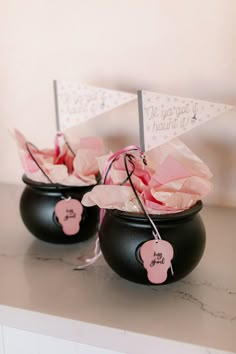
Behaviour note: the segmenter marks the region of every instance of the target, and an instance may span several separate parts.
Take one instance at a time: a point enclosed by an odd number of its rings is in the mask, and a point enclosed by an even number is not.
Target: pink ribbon
[[[135,150],[139,151],[142,159],[144,156],[144,154],[138,146],[134,145],[131,145],[127,147],[118,151],[110,156],[105,166],[102,178],[104,184],[104,179],[106,176],[112,163],[121,155],[128,152]],[[96,239],[94,249],[94,256],[90,258],[85,258],[85,263],[81,265],[76,267],[75,270],[82,270],[86,268],[96,262],[96,260],[100,257],[102,253],[100,247],[99,237],[97,232]],[[161,237],[157,228],[153,221],[147,213],[147,216],[154,230],[153,232],[153,236],[156,240],[161,239]],[[101,224],[104,216],[104,209],[100,209],[100,213],[99,228]],[[173,269],[171,264],[171,270],[173,276]]]
[[[133,145],[131,145],[126,147],[111,155],[108,159],[105,166],[102,176],[102,180],[105,185],[106,180],[105,182],[104,180],[108,173],[110,167],[115,160],[121,155],[128,152],[134,151],[138,151],[142,159],[144,157],[144,153],[142,151],[139,146]],[[82,270],[93,264],[101,255],[102,254],[100,248],[99,237],[97,232],[96,239],[94,249],[94,256],[90,258],[85,258],[85,263],[81,265],[76,267],[75,270]],[[99,228],[100,226],[104,216],[104,209],[101,209],[100,213],[99,224]]]
[[[144,154],[140,148],[136,145],[131,145],[126,147],[111,155],[108,159],[103,172],[102,179],[102,180],[104,184],[104,179],[107,174],[110,167],[113,162],[121,155],[128,152],[136,150],[139,151],[139,152],[142,158],[144,155]]]
[[[59,139],[62,135],[63,137],[63,133],[59,132],[57,132],[54,143],[55,147],[55,153],[57,158],[60,154],[60,150]]]

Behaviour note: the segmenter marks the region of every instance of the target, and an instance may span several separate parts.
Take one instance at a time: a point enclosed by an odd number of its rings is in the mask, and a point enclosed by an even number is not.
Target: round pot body
[[[114,210],[107,210],[101,225],[99,232],[101,250],[105,259],[112,269],[123,278],[137,283],[155,285],[148,280],[146,268],[145,270],[140,254],[140,248],[146,241],[153,240],[152,229],[148,220],[144,215],[136,214]],[[200,200],[196,205],[185,211],[173,214],[158,215],[150,215],[153,221],[157,227],[162,239],[167,241],[173,246],[174,255],[171,262],[173,271],[173,276],[170,268],[169,268],[166,281],[161,284],[172,283],[188,275],[198,264],[204,252],[206,239],[204,225],[198,212],[202,209],[202,203]]]
[[[39,239],[47,242],[61,244],[69,244],[82,241],[90,238],[96,233],[99,219],[99,207],[94,207],[88,208],[81,206],[82,210],[81,219],[79,225],[79,230],[76,234],[68,235],[63,232],[63,227],[59,222],[55,212],[56,205],[64,198],[70,197],[80,202],[84,194],[91,190],[95,186],[77,187],[65,186],[34,182],[23,175],[23,181],[26,185],[20,200],[20,214],[25,225],[32,234]]]

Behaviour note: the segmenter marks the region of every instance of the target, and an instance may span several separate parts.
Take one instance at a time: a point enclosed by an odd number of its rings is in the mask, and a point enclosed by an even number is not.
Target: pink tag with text
[[[172,245],[168,242],[163,240],[151,240],[146,242],[141,246],[140,253],[141,258],[143,262],[144,267],[147,271],[147,276],[150,282],[156,284],[160,284],[164,282],[167,278],[167,274],[168,270],[171,266],[171,261],[173,257],[174,253]]]
[[[83,208],[81,204],[78,200],[74,199],[63,199],[57,203],[55,209],[55,213],[58,219],[58,220],[62,227],[63,231],[66,235],[72,235],[77,234],[80,228],[80,223],[82,216]]]

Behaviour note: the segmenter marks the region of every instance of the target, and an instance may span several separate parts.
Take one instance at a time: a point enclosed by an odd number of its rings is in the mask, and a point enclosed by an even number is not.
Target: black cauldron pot
[[[153,239],[151,226],[147,218],[143,215],[115,210],[107,210],[101,225],[99,232],[101,250],[105,259],[112,269],[123,278],[133,282],[144,284],[155,285],[148,280],[146,270],[143,265],[140,255],[140,248],[144,242]],[[158,229],[162,239],[168,241],[172,246],[174,250],[174,256],[172,260],[173,276],[169,267],[166,281],[160,285],[174,282],[188,275],[198,264],[204,252],[206,239],[204,225],[198,212],[202,209],[202,202],[198,201],[194,206],[189,209],[179,213],[160,215],[150,215]]]
[[[25,225],[32,234],[39,239],[47,242],[61,244],[69,244],[83,241],[90,238],[96,233],[99,219],[99,208],[95,206],[90,208],[83,207],[82,216],[78,233],[71,235],[66,235],[63,230],[55,214],[55,205],[64,197],[70,197],[79,201],[81,201],[83,195],[91,190],[95,186],[77,187],[65,186],[54,184],[39,183],[29,179],[24,175],[22,179],[26,186],[21,196],[20,203],[20,214]]]

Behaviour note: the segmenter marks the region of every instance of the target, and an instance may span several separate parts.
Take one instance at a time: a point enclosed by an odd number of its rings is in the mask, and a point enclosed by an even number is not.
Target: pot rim
[[[196,204],[189,208],[183,211],[174,213],[162,214],[149,214],[150,217],[155,221],[171,221],[180,219],[193,216],[194,215],[198,213],[203,208],[203,204],[201,200],[198,200]],[[111,213],[115,216],[121,217],[127,219],[134,221],[136,220],[139,221],[147,220],[146,216],[143,214],[138,214],[133,212],[129,212],[123,211],[116,209],[107,209],[106,212]]]
[[[53,191],[58,190],[62,190],[79,189],[84,188],[82,189],[90,188],[96,185],[96,184],[82,186],[66,185],[61,184],[57,183],[54,184],[50,183],[39,182],[29,179],[25,173],[22,177],[22,181],[28,186],[39,190],[51,190]],[[97,183],[99,182],[100,178],[101,177],[97,176]]]

